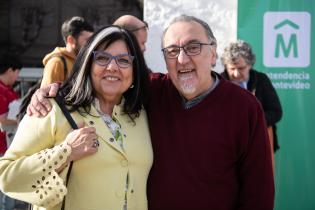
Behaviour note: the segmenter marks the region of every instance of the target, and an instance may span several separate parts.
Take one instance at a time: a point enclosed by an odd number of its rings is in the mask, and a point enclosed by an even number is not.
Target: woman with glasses
[[[60,209],[65,195],[65,210],[105,209],[126,210],[147,210],[146,185],[148,175],[153,159],[151,144],[146,115],[143,106],[148,75],[146,65],[140,48],[133,34],[119,27],[109,26],[94,34],[79,54],[73,68],[73,73],[60,89],[59,93],[62,97],[76,123],[80,128],[73,131],[55,101],[50,101],[53,105],[52,110],[46,117],[40,118],[25,116],[21,123],[11,146],[5,155],[0,161],[0,187],[7,195],[33,204],[35,209]],[[70,161],[74,162],[67,187],[64,183]]]

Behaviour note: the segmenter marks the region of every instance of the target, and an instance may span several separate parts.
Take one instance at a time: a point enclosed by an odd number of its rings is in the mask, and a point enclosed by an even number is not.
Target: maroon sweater
[[[151,75],[150,98],[146,108],[149,119],[154,156],[154,163],[148,181],[148,188],[149,210],[265,210],[272,210],[274,201],[274,186],[271,162],[270,147],[267,135],[263,112],[255,97],[248,92],[225,80],[220,77],[220,84],[201,102],[188,110],[183,108],[181,98],[168,76],[158,73]]]

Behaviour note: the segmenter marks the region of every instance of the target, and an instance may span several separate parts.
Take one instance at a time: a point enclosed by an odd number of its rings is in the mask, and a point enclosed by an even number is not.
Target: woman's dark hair
[[[116,41],[121,40],[125,42],[130,55],[134,56],[133,65],[133,88],[129,88],[123,95],[124,98],[123,103],[123,112],[129,116],[133,120],[139,116],[140,111],[143,107],[143,105],[146,95],[148,76],[148,70],[142,53],[138,43],[134,35],[130,32],[118,26],[108,26],[101,29],[94,34],[80,51],[74,64],[72,73],[68,79],[64,83],[60,90],[60,94],[64,99],[66,104],[70,106],[70,111],[78,111],[81,115],[90,114],[91,105],[95,97],[96,96],[92,86],[91,73],[91,68],[93,60],[93,56],[92,52],[100,46],[105,44],[104,49]]]
[[[34,85],[29,88],[27,92],[21,100],[21,104],[19,108],[19,113],[17,115],[17,121],[20,122],[26,113],[28,105],[30,104],[33,95],[36,91],[36,90],[40,88],[41,83],[42,79],[39,79]]]

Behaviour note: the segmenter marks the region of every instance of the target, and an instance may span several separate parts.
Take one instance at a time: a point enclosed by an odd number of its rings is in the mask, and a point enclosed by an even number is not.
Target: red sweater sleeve
[[[256,108],[251,111],[249,116],[250,128],[250,136],[246,151],[244,153],[239,165],[240,167],[239,174],[240,172],[240,196],[238,210],[272,210],[274,205],[274,185],[271,161],[271,150],[270,145],[268,139],[268,135],[264,118],[264,114],[259,104],[251,107]]]

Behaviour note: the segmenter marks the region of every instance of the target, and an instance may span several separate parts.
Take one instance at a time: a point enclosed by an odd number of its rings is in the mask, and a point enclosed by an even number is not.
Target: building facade
[[[134,15],[142,19],[143,13],[143,1],[133,0],[57,0],[53,1],[45,0],[0,0],[0,53],[5,53],[9,52],[20,57],[24,65],[28,67],[42,67],[42,60],[45,55],[57,46],[64,46],[60,29],[63,22],[67,19],[73,16],[82,16],[93,25],[96,29],[105,25],[111,24],[115,19],[122,15],[127,14]]]

